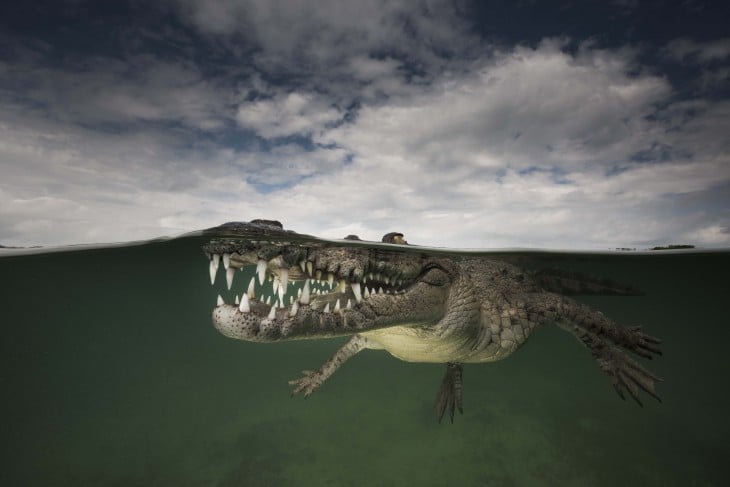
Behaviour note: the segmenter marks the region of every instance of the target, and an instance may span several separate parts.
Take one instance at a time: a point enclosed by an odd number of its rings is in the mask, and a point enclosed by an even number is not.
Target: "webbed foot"
[[[619,343],[638,355],[652,360],[652,354],[663,355],[658,345],[662,343],[662,340],[642,332],[640,326],[626,327],[627,335],[626,343]]]
[[[613,387],[621,398],[625,399],[624,391],[627,391],[640,406],[644,406],[639,398],[640,389],[661,402],[655,390],[655,383],[663,380],[653,374],[621,350],[600,339],[586,335],[583,340],[598,362],[601,369],[610,377]]]
[[[459,412],[463,415],[462,383],[463,365],[458,363],[447,363],[447,370],[442,381],[440,389],[436,399],[435,406],[437,410],[439,423],[440,423],[448,407],[451,423],[453,423],[455,411],[458,407]]]

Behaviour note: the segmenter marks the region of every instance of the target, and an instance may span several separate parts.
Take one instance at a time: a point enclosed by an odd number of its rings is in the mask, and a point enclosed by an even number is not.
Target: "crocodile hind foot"
[[[458,363],[447,363],[447,370],[442,381],[435,405],[437,410],[439,423],[440,423],[448,407],[451,423],[453,423],[455,411],[458,407],[459,412],[463,415],[462,383],[463,365]]]
[[[662,352],[659,348],[659,344],[661,344],[662,340],[642,332],[641,330],[641,326],[635,326],[623,328],[624,334],[624,339],[618,341],[618,344],[630,350],[638,355],[651,360],[653,358],[652,353],[661,356]]]
[[[653,374],[621,350],[607,342],[591,334],[586,334],[581,337],[581,340],[591,352],[602,370],[610,377],[613,387],[621,398],[625,400],[624,390],[628,392],[640,406],[644,406],[639,398],[640,389],[661,402],[660,398],[655,391],[655,382],[662,382],[662,379]],[[646,356],[633,349],[638,355]]]

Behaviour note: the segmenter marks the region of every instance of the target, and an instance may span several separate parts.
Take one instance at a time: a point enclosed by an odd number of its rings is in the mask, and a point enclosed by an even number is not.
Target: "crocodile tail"
[[[628,327],[618,325],[601,313],[596,311],[585,305],[573,301],[561,296],[558,306],[559,312],[558,317],[579,329],[592,334],[599,338],[609,340],[613,343],[642,357],[649,359],[653,359],[653,354],[662,355],[659,345],[662,339],[643,333],[640,326]]]
[[[632,285],[624,284],[610,279],[597,277],[559,268],[545,268],[532,273],[532,277],[539,286],[547,291],[564,295],[620,295],[624,296],[629,295],[636,296],[645,294],[640,290]]]

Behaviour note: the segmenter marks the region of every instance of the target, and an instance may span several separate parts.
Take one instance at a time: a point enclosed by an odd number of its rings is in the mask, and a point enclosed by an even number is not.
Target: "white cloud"
[[[294,135],[305,136],[318,135],[328,125],[341,120],[342,113],[323,97],[308,93],[291,92],[279,95],[271,99],[267,99],[245,102],[239,105],[236,120],[241,127],[252,130],[262,137],[267,138],[285,137]]]
[[[670,100],[671,89],[663,77],[627,74],[633,67],[631,52],[593,49],[586,46],[573,56],[561,51],[556,42],[547,41],[535,49],[517,48],[499,55],[472,75],[444,79],[432,85],[413,87],[410,94],[361,108],[355,121],[328,131],[321,141],[336,144],[355,154],[354,164],[338,173],[328,174],[286,191],[314,195],[329,191],[348,196],[339,199],[336,211],[324,204],[307,210],[307,214],[329,221],[313,224],[321,229],[346,229],[350,218],[373,239],[382,231],[395,229],[409,233],[411,240],[445,245],[500,246],[511,245],[602,248],[641,244],[675,236],[700,236],[706,233],[691,231],[692,226],[706,225],[710,215],[682,219],[668,216],[663,208],[677,195],[707,191],[730,180],[726,139],[718,134],[729,129],[722,104],[693,108],[696,115],[680,121],[670,118],[685,111],[671,104],[660,120],[646,118],[656,112],[656,105]],[[657,144],[666,145],[670,161],[635,161],[632,156]],[[730,243],[730,235],[716,232],[705,244]],[[301,211],[289,209],[298,221]],[[332,237],[340,235],[331,231],[324,233]]]
[[[671,88],[663,78],[649,76],[629,77],[626,72],[629,61],[606,51],[585,51],[575,58],[561,51],[555,42],[547,41],[536,49],[520,48],[504,53],[471,74],[443,79],[437,84],[412,88],[410,96],[388,99],[387,103],[362,107],[355,122],[328,131],[321,141],[338,144],[365,158],[376,159],[382,156],[399,156],[405,161],[421,161],[434,169],[448,170],[443,178],[459,180],[501,168],[526,169],[532,167],[568,169],[589,164],[613,165],[651,142],[656,135],[645,118],[653,110],[656,103],[667,98]]]

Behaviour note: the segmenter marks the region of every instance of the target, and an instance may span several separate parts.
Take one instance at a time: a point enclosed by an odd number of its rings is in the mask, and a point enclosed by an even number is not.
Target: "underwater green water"
[[[664,356],[642,364],[666,380],[658,386],[662,405],[645,395],[644,408],[618,397],[587,351],[569,334],[549,325],[531,337],[524,347],[501,363],[464,366],[465,413],[452,424],[437,424],[433,403],[445,366],[403,363],[380,351],[364,351],[347,363],[310,399],[291,398],[287,381],[299,377],[301,370],[319,367],[346,339],[263,344],[234,341],[219,335],[211,325],[210,314],[221,286],[211,287],[199,237],[135,246],[0,258],[1,305],[0,378],[2,431],[0,486],[287,486],[434,485],[495,486],[552,485],[558,486],[617,485],[695,486],[726,485],[729,477],[730,331],[727,309],[730,275],[730,253],[630,255],[557,255],[525,266],[556,266],[614,279],[643,289],[644,297],[577,297],[624,325],[642,324],[647,332],[662,338]]]

